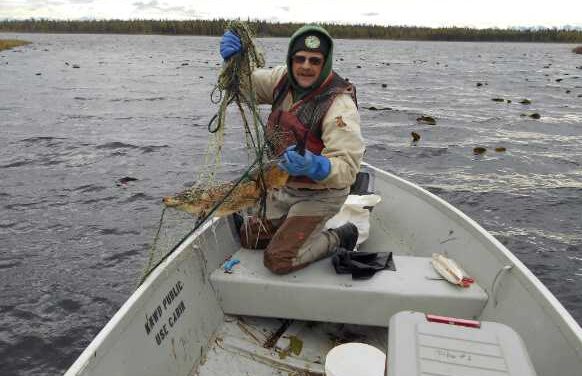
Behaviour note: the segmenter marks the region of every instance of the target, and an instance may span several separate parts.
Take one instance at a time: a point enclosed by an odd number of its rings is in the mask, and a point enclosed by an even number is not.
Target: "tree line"
[[[386,26],[359,24],[350,25],[327,23],[320,24],[325,27],[334,38],[359,39],[425,40],[438,41],[478,41],[509,42],[546,42],[577,43],[582,42],[582,30],[550,28],[522,29],[501,29],[497,28],[479,29],[460,27],[445,27],[437,28],[406,26]],[[168,20],[58,20],[30,19],[28,20],[6,20],[0,21],[0,32],[68,33],[105,33],[138,34],[187,35],[221,36],[230,21],[225,19],[203,20],[186,20],[182,21]],[[295,23],[277,23],[258,20],[248,20],[249,23],[259,37],[288,37],[303,24]]]

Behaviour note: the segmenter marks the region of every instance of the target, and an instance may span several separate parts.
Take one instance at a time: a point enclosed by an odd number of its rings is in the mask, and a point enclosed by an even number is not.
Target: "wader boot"
[[[342,248],[349,252],[353,251],[356,245],[358,238],[359,233],[357,228],[352,222],[347,222],[347,223],[337,228],[330,230],[337,235],[339,239],[339,243],[337,249]]]

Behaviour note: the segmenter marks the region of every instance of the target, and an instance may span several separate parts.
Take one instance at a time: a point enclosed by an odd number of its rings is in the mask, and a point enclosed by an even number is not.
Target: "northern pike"
[[[225,216],[256,205],[261,196],[267,191],[282,187],[286,184],[289,177],[288,173],[279,168],[276,164],[271,164],[264,168],[262,175],[259,169],[252,170],[248,177],[235,186],[235,182],[228,182],[213,186],[204,188],[195,186],[188,189],[175,195],[164,197],[163,201],[166,206],[199,216],[209,213],[216,205],[220,205],[213,213],[214,216]],[[225,197],[232,188],[232,191],[228,197]],[[223,199],[225,200],[220,204]]]

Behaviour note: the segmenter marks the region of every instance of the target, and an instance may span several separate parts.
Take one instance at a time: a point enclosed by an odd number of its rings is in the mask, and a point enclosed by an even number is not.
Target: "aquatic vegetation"
[[[379,107],[371,106],[369,107],[361,107],[363,108],[372,111],[389,111],[393,110],[392,108],[388,107]]]
[[[417,133],[413,131],[412,133],[411,131],[411,135],[413,139],[413,143],[417,143],[421,138],[420,134]]]
[[[31,44],[32,42],[22,40],[10,39],[0,39],[0,51],[3,50],[9,49],[20,46]]]
[[[533,113],[531,114],[522,114],[519,116],[524,117],[529,117],[533,119],[537,119],[536,120],[541,118],[541,115],[538,113]]]
[[[416,120],[417,122],[426,124],[431,125],[436,125],[436,119],[430,116],[423,115],[423,116],[418,117]]]
[[[484,147],[475,147],[473,150],[473,154],[476,155],[481,155],[485,153],[487,149]]]

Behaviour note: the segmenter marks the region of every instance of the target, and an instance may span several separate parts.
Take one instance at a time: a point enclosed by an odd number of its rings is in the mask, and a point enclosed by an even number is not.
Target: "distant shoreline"
[[[375,39],[398,40],[482,42],[537,42],[560,43],[582,43],[582,30],[558,29],[553,28],[543,29],[477,29],[456,27],[436,28],[405,26],[350,25],[327,23],[322,24],[334,38],[343,39]],[[43,33],[132,34],[221,36],[230,21],[224,19],[210,20],[188,20],[184,21],[162,20],[100,20],[78,21],[30,19],[32,20],[10,20],[0,21],[0,32]],[[288,37],[303,24],[299,23],[273,23],[265,21],[249,21],[250,26],[256,31],[258,37]]]

